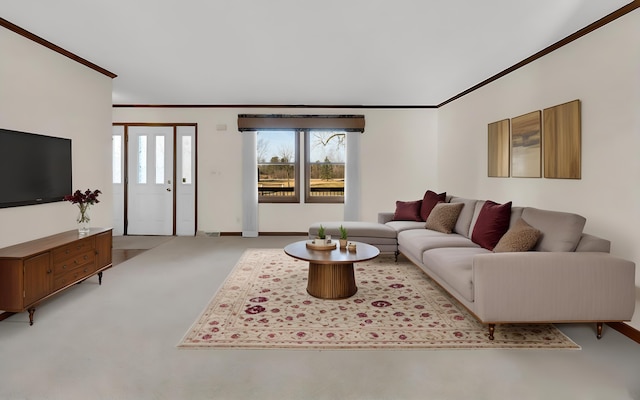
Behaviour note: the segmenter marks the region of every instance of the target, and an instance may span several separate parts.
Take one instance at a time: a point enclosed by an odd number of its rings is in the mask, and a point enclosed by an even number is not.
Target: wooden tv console
[[[99,285],[102,281],[102,271],[112,266],[112,228],[92,228],[88,234],[80,236],[77,230],[65,232],[0,249],[0,309],[11,314],[28,310],[30,325],[33,325],[33,316],[37,305],[52,296],[98,273]]]

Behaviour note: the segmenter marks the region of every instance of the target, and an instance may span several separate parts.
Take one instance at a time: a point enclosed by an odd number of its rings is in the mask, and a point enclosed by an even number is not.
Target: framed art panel
[[[509,119],[503,120],[488,124],[488,177],[509,177],[510,169],[510,130]]]
[[[541,177],[541,112],[538,110],[512,119],[511,124],[512,131],[511,138],[511,175],[514,177]]]
[[[581,179],[581,105],[580,100],[575,100],[570,102],[545,109],[543,114],[544,126],[544,172],[545,178]]]

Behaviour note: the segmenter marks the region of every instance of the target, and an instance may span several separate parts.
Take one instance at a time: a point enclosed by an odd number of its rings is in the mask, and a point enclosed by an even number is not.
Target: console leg
[[[494,340],[495,324],[490,324],[488,325],[489,329],[489,340]]]
[[[603,327],[603,322],[597,322],[597,339],[601,339],[602,335]]]
[[[103,272],[99,272],[98,274],[99,284],[100,285],[102,284],[102,280]]]
[[[30,326],[33,325],[34,316],[35,308],[29,308],[28,310],[29,316]]]

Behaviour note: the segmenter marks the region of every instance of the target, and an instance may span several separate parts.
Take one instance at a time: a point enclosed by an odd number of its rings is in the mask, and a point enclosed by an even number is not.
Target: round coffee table
[[[353,267],[354,263],[373,259],[379,255],[379,249],[369,244],[358,242],[348,242],[356,244],[356,251],[341,250],[337,244],[334,250],[318,250],[307,248],[306,240],[289,244],[284,248],[284,252],[291,257],[309,262],[307,292],[312,296],[322,299],[343,299],[353,296],[357,291]]]

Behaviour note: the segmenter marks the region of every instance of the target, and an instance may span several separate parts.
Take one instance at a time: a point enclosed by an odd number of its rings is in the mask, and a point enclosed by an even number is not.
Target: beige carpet
[[[146,250],[154,248],[175,238],[172,236],[156,236],[134,235],[127,235],[125,236],[120,235],[116,236],[113,236],[113,249],[127,249]]]
[[[342,300],[320,300],[306,293],[307,263],[287,256],[282,249],[249,249],[243,255],[223,285],[178,345],[182,348],[244,348],[357,349],[388,348],[392,349],[411,348],[432,349],[511,348],[580,349],[577,345],[551,324],[511,325],[497,325],[494,341],[488,340],[488,329],[434,283],[415,265],[402,259],[396,263],[391,255],[382,255],[373,260],[356,264],[355,271],[358,291],[353,297]]]

